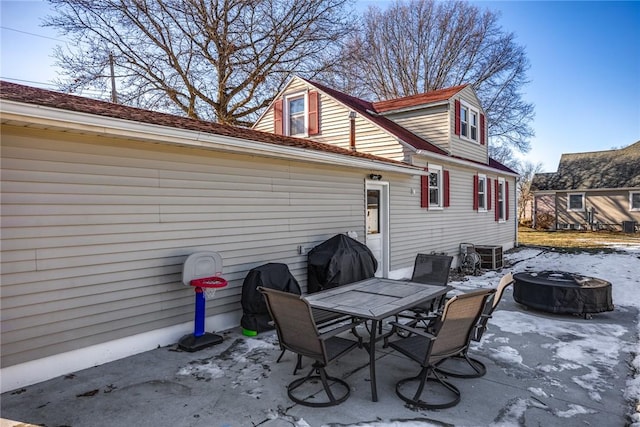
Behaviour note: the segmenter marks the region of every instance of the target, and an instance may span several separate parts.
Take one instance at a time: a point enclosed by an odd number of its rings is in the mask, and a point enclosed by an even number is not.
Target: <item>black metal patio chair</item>
[[[291,382],[287,387],[288,397],[295,402],[306,406],[323,407],[336,405],[345,401],[350,396],[350,388],[347,382],[341,379],[329,376],[326,371],[327,365],[358,346],[359,342],[340,337],[336,335],[353,328],[353,324],[342,325],[323,333],[319,333],[311,308],[304,297],[267,288],[259,288],[265,297],[270,314],[274,322],[281,347],[285,350],[289,350],[300,356],[305,356],[315,360],[308,374]],[[313,385],[319,380],[322,385],[322,390],[313,390]],[[325,400],[317,400],[323,391],[326,396]],[[294,393],[300,388],[306,391],[302,393]]]
[[[393,321],[394,326],[407,332],[409,336],[388,343],[390,347],[420,364],[421,370],[418,375],[400,380],[396,385],[396,394],[404,401],[421,408],[432,409],[446,408],[456,405],[460,400],[460,393],[459,389],[443,378],[437,369],[438,363],[447,358],[460,354],[468,347],[487,300],[495,293],[495,289],[484,289],[454,296],[446,302],[441,315],[433,324],[430,332]],[[428,398],[422,399],[423,394],[429,394]]]
[[[479,360],[468,355],[469,346],[466,346],[459,354],[443,360],[437,365],[437,371],[448,376],[463,378],[473,378],[483,376],[486,372],[486,366]],[[474,341],[479,342],[487,327],[488,321],[492,316],[498,305],[506,288],[515,282],[511,272],[502,277],[499,283],[495,289],[495,294],[488,300],[478,321],[474,328],[471,338]]]

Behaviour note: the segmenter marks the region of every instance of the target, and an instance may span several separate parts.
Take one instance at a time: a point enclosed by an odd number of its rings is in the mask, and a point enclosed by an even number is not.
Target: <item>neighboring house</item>
[[[377,274],[392,277],[409,277],[416,253],[436,251],[456,255],[461,241],[509,248],[515,246],[515,172],[487,158],[485,137],[481,136],[481,110],[470,87],[461,87],[427,108],[439,124],[432,138],[411,106],[403,110],[389,102],[384,114],[367,117],[366,109],[347,107],[318,90],[319,102],[335,102],[334,110],[357,111],[355,149],[350,148],[348,136],[349,119],[331,129],[331,110],[318,107],[318,141],[199,121],[10,83],[0,82],[2,179],[1,384],[3,392],[59,375],[176,342],[182,336],[193,331],[194,291],[181,283],[182,264],[189,254],[207,249],[219,252],[224,260],[223,275],[230,283],[207,303],[207,330],[225,329],[239,325],[242,282],[250,269],[268,262],[284,262],[306,289],[306,251],[336,234],[350,232],[375,249],[382,265]],[[472,114],[455,120],[451,111],[458,102]],[[296,127],[293,105],[288,106],[287,134]],[[309,134],[309,117],[305,112],[304,132]],[[404,121],[414,134],[397,124]]]
[[[536,174],[532,182],[532,188],[534,195],[534,219],[539,225],[543,222],[545,216],[552,219],[551,227],[557,229],[609,229],[633,232],[640,222],[640,141],[621,149],[593,152],[562,154],[557,172]]]

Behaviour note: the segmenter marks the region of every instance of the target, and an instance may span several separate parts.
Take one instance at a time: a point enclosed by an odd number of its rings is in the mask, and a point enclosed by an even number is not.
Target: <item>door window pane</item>
[[[379,208],[380,202],[380,190],[367,190],[367,234],[377,234],[381,231],[379,229],[380,219],[380,212]]]

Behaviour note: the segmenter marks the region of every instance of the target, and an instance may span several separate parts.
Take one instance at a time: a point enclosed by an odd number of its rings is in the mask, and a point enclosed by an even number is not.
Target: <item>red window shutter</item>
[[[283,135],[283,99],[279,99],[274,102],[274,133],[279,135]]]
[[[497,178],[494,182],[495,182],[495,221],[499,221],[500,212],[499,201],[499,182]]]
[[[509,220],[509,186],[507,181],[505,181],[505,192],[504,196],[505,212],[505,220]]]
[[[473,175],[473,210],[477,211],[479,203],[478,202],[478,191],[479,179],[477,175]]]
[[[485,145],[486,141],[485,140],[485,116],[484,114],[480,114],[480,141],[481,145]]]
[[[455,135],[460,135],[461,131],[461,122],[460,113],[461,105],[459,100],[455,100],[454,102],[455,114]]]
[[[492,208],[492,198],[491,179],[489,178],[487,178],[487,184],[486,182],[487,192],[487,210],[491,210]]]
[[[449,207],[450,205],[450,201],[449,180],[449,171],[444,169],[443,174],[443,190],[444,192],[443,197],[443,201],[444,207]]]
[[[315,135],[319,133],[319,97],[317,91],[310,91],[308,94],[309,107],[308,116],[308,135]]]
[[[429,177],[425,175],[421,176],[421,207],[424,208],[428,208],[429,206]]]

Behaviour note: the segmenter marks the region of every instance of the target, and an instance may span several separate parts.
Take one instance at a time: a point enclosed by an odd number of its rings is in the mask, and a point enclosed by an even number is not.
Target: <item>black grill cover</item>
[[[243,315],[241,319],[241,326],[248,330],[261,332],[273,329],[273,326],[269,324],[271,320],[264,297],[257,289],[260,286],[300,295],[301,291],[299,284],[290,272],[286,264],[276,263],[269,263],[250,270],[243,283],[241,303],[243,310]]]
[[[308,253],[308,292],[311,293],[339,286],[373,277],[377,268],[377,261],[369,248],[365,245],[343,234],[338,234],[315,247]]]

